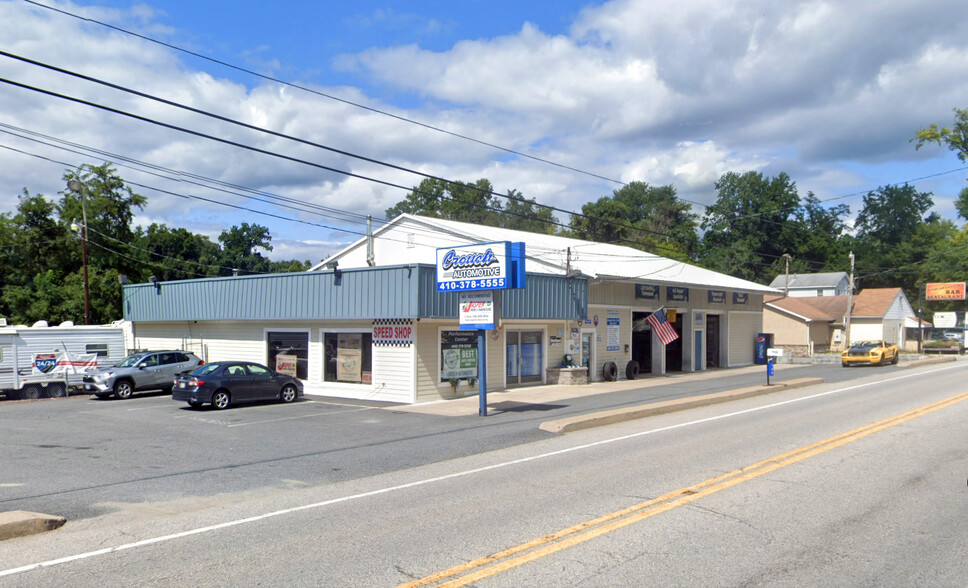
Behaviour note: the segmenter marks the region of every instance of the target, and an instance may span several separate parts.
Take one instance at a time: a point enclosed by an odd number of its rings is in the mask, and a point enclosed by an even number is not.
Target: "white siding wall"
[[[414,350],[412,346],[390,347],[374,347],[372,358],[372,384],[356,384],[324,382],[324,332],[370,332],[373,326],[370,321],[334,323],[302,323],[298,326],[258,322],[231,322],[221,321],[202,323],[139,323],[135,329],[136,347],[148,349],[184,349],[196,352],[207,361],[235,359],[266,364],[268,359],[266,336],[267,331],[286,331],[309,332],[308,369],[305,391],[309,394],[405,403],[412,403],[415,398],[413,380]]]
[[[762,327],[762,312],[742,312],[736,311],[728,313],[728,350],[727,367],[735,367],[754,364],[755,355],[755,337]]]

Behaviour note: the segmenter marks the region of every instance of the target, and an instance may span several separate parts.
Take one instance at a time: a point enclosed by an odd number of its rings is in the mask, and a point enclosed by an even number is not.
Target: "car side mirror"
[[[138,367],[139,370],[144,370],[147,366],[144,364],[140,364]]]

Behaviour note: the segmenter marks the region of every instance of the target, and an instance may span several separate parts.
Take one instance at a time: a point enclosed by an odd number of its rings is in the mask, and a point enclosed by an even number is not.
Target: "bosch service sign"
[[[436,267],[438,291],[462,291],[504,289],[509,287],[508,278],[508,255],[506,242],[497,242],[437,249],[437,262]]]

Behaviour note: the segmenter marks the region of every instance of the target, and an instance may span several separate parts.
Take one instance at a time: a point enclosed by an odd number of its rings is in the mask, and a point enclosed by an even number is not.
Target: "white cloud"
[[[525,22],[516,34],[462,41],[442,52],[406,45],[341,56],[338,68],[364,76],[406,100],[405,109],[370,98],[363,87],[315,87],[319,91],[608,178],[675,185],[681,197],[708,204],[715,196],[713,184],[726,171],[789,172],[803,193],[813,189],[821,199],[906,178],[884,175],[890,165],[917,178],[921,163],[935,170],[958,163],[942,149],[915,151],[908,141],[919,127],[951,121],[953,107],[968,107],[968,14],[961,2],[945,0],[844,3],[686,0],[675,3],[617,0],[583,10],[567,34],[550,35]],[[295,200],[277,206],[121,168],[121,175],[131,181],[315,223],[295,223],[138,189],[151,199],[142,217],[214,235],[242,221],[268,225],[281,246],[270,254],[276,260],[301,250],[298,241],[349,241],[354,235],[325,227],[362,231],[365,214],[378,219],[422,177],[229,125],[0,57],[2,76],[252,146],[404,187],[396,188],[220,144],[1,84],[2,122],[158,165]],[[168,49],[18,2],[0,0],[0,37],[11,52],[171,99],[177,102],[432,175],[465,181],[488,177],[500,194],[514,187],[528,197],[569,211],[609,193],[619,185],[297,90],[266,83],[247,85],[227,78],[226,70],[199,71]],[[85,157],[0,134],[0,144],[57,160],[51,162],[0,149],[0,210],[12,211],[21,187],[57,198],[64,166],[115,160],[111,155]],[[161,34],[178,45],[179,31],[160,23],[158,8],[143,4],[124,10],[63,5],[95,18]],[[352,26],[422,24],[431,29],[442,24],[410,14],[386,12],[363,15]],[[950,198],[963,183],[963,174],[952,177],[938,200],[950,211]],[[259,58],[271,63],[271,51],[259,51]]]

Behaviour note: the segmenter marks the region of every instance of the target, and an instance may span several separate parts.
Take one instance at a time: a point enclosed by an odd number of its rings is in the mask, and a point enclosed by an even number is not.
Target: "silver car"
[[[85,391],[93,393],[99,398],[106,398],[113,395],[120,399],[128,399],[135,391],[156,390],[171,391],[174,378],[179,373],[192,370],[204,362],[192,353],[178,350],[168,350],[134,353],[115,366],[88,373],[83,378],[83,386]]]

